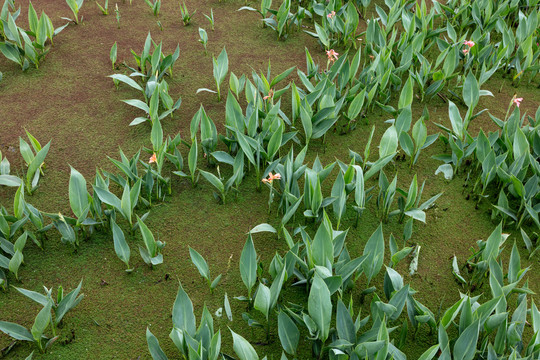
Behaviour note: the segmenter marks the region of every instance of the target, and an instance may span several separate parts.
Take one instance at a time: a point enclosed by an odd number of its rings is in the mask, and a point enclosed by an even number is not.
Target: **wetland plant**
[[[79,24],[79,13],[82,6],[84,2],[84,0],[66,0],[66,2],[73,13],[74,19],[62,17],[62,19],[69,20],[67,21],[74,22],[75,24]],[[82,16],[80,20],[81,22],[82,20]]]
[[[211,30],[214,31],[214,24],[215,24],[214,20],[214,16],[213,9],[211,9],[210,15],[203,14],[205,17],[209,22],[211,26]]]
[[[161,0],[145,0],[146,4],[152,9],[154,16],[158,17],[160,12],[161,6]]]
[[[184,26],[188,26],[196,12],[196,10],[192,13],[190,14],[184,1],[180,6],[182,21]],[[212,25],[212,29],[213,31],[213,27]],[[213,21],[212,24],[213,26]]]
[[[105,2],[103,6],[100,5],[97,0],[95,2],[98,7],[102,13],[105,16],[109,14],[108,7],[108,0],[105,0]]]
[[[211,292],[212,293],[219,283],[220,279],[221,281],[222,274],[220,274],[213,280],[211,280],[209,268],[208,264],[201,254],[196,251],[193,248],[189,247],[189,251],[192,263],[195,265],[200,274],[207,282]]]
[[[52,295],[52,289],[45,288],[46,295],[37,292],[15,287],[15,289],[24,295],[43,306],[43,307],[36,317],[30,330],[18,324],[5,321],[0,321],[0,330],[16,340],[34,342],[39,349],[43,353],[60,337],[57,334],[57,327],[67,313],[72,309],[77,306],[84,296],[83,294],[79,295],[82,285],[82,280],[76,288],[66,295],[64,295],[62,286],[59,286],[55,299]],[[52,337],[45,336],[45,332],[51,325]],[[33,358],[31,354],[29,358]]]

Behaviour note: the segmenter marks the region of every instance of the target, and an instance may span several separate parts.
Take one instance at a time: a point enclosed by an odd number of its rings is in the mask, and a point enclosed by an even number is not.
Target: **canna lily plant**
[[[105,2],[103,6],[98,3],[97,0],[96,0],[96,4],[102,13],[105,16],[109,14],[108,9],[108,0],[105,0]]]
[[[221,279],[222,275],[220,274],[213,280],[211,280],[210,275],[208,264],[202,255],[195,250],[189,247],[189,251],[192,263],[195,265],[200,274],[207,282],[212,294]]]
[[[163,256],[161,252],[166,243],[159,240],[156,241],[153,234],[147,226],[142,219],[137,216],[137,221],[145,246],[144,248],[139,245],[139,251],[142,258],[146,264],[150,265],[150,267],[163,263]]]
[[[25,184],[28,194],[32,194],[37,188],[40,177],[43,173],[43,170],[45,166],[44,161],[50,147],[51,142],[47,143],[43,148],[38,140],[28,132],[26,132],[32,146],[32,149],[26,141],[19,137],[19,142],[20,152],[28,168],[26,172]]]
[[[79,13],[82,6],[84,2],[84,0],[66,0],[66,2],[73,13],[74,19],[67,18],[63,17],[62,19],[69,20],[67,21],[74,22],[75,24],[79,24]],[[82,20],[82,16],[80,20],[81,22]]]
[[[0,330],[16,340],[26,341],[35,343],[42,354],[60,337],[57,334],[57,327],[60,323],[68,311],[77,306],[84,296],[83,294],[79,295],[82,284],[82,280],[78,287],[66,295],[64,295],[62,286],[59,285],[56,299],[52,297],[52,289],[45,288],[46,295],[37,292],[15,287],[15,289],[24,295],[43,306],[43,307],[36,317],[32,328],[28,329],[18,324],[5,321],[0,321]],[[51,324],[52,337],[48,338],[44,333]],[[42,342],[46,339],[46,343]]]
[[[145,0],[145,3],[151,8],[153,13],[155,17],[159,16],[160,11],[161,7],[161,0]]]
[[[213,93],[217,93],[218,98],[218,102],[221,101],[221,94],[220,89],[221,85],[225,78],[228,72],[228,64],[229,66],[228,56],[225,48],[224,47],[217,59],[213,56],[213,74],[216,86],[217,91],[211,90],[207,88],[198,88],[197,93],[204,91]]]

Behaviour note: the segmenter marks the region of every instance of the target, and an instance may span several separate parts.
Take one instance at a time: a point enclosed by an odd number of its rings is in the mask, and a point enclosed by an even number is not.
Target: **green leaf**
[[[226,76],[228,72],[228,63],[229,65],[227,53],[225,47],[224,47],[217,59],[217,61],[214,57],[214,67],[213,74],[214,72],[214,77],[218,86],[222,83]]]
[[[325,342],[329,334],[332,310],[332,306],[329,289],[323,279],[316,273],[311,287],[308,302],[308,311],[310,316],[316,324],[319,331],[319,339]]]
[[[207,263],[200,253],[190,247],[189,246],[189,251],[191,259],[194,265],[195,265],[199,272],[202,277],[208,280],[209,278],[209,268]]]
[[[464,132],[463,134],[464,128],[464,124],[458,109],[456,105],[451,101],[449,101],[449,116],[454,134],[460,139],[463,140],[464,138]]]
[[[110,59],[112,64],[113,70],[117,59],[117,42],[115,42],[111,48],[110,53]]]
[[[44,332],[49,325],[51,321],[51,314],[52,302],[48,302],[47,304],[38,314],[31,329],[32,336],[36,342],[40,342]]]
[[[249,234],[241,254],[239,265],[240,269],[240,273],[243,281],[245,285],[248,290],[248,294],[251,294],[251,290],[255,284],[257,279],[257,255],[254,246],[253,240],[251,234]]]
[[[126,183],[124,187],[120,205],[121,205],[121,211],[125,218],[129,221],[130,225],[132,224],[132,212],[133,208],[131,202],[131,195],[130,197],[131,190],[129,184],[130,183]]]
[[[100,200],[104,203],[114,207],[116,210],[121,211],[122,208],[120,199],[106,189],[103,189],[99,187],[93,186],[95,192]]]
[[[296,351],[300,337],[300,333],[295,323],[291,319],[284,311],[280,311],[278,317],[278,335],[283,348],[288,354],[295,355]]]
[[[225,312],[229,321],[233,321],[233,317],[230,305],[228,298],[227,293],[225,293],[224,300],[224,306]]]
[[[86,182],[85,178],[77,170],[70,166],[71,170],[69,185],[69,199],[71,208],[76,217],[79,218],[82,216],[89,205],[88,198],[88,194]]]
[[[393,125],[387,129],[383,135],[380,142],[379,151],[379,158],[381,159],[386,157],[396,152],[398,145],[398,135],[396,129],[394,125]]]
[[[398,105],[398,108],[401,109],[411,106],[413,98],[413,83],[412,76],[409,76],[401,92]]]
[[[340,298],[337,305],[336,322],[336,328],[340,339],[350,342],[352,344],[356,343],[356,330],[351,314],[344,304]]]
[[[512,248],[509,264],[508,273],[508,281],[511,283],[516,282],[518,279],[519,274],[521,270],[520,256],[515,241]]]
[[[152,258],[158,255],[158,248],[154,237],[152,233],[144,222],[137,215],[137,222],[145,244],[146,248],[147,249],[149,254]]]
[[[473,109],[477,104],[479,100],[480,92],[478,81],[471,71],[470,71],[467,76],[464,83],[462,96],[465,103],[469,109]]]
[[[326,267],[328,263],[333,264],[334,257],[333,232],[332,225],[325,211],[323,222],[319,226],[314,238],[312,245],[312,253],[314,264],[321,266]]]
[[[254,308],[259,311],[264,315],[267,320],[269,315],[271,303],[271,297],[270,288],[261,283],[260,283],[255,297],[254,304]]]
[[[5,321],[0,321],[0,330],[11,337],[17,340],[28,341],[33,342],[34,339],[31,333],[24,327],[20,325],[13,323]]]
[[[502,242],[502,222],[497,227],[492,233],[486,241],[486,244],[481,256],[480,261],[488,261],[491,259],[496,259],[499,253],[499,249]]]
[[[251,344],[247,340],[241,336],[235,333],[234,331],[230,330],[233,338],[233,348],[235,352],[238,356],[240,360],[260,360],[255,350]]]
[[[109,76],[110,77],[114,79],[122,82],[142,92],[144,92],[143,88],[136,82],[131,78],[125,75],[121,74],[114,74]]]
[[[372,278],[376,276],[380,270],[382,266],[384,258],[384,240],[382,228],[382,222],[379,226],[371,236],[365,246],[363,254],[367,256],[367,260],[363,262],[363,266],[364,272],[368,279],[368,285]]]
[[[49,299],[44,295],[33,291],[20,288],[14,286],[14,288],[22,294],[26,296],[36,302],[42,305],[42,306],[46,306],[49,301]]]
[[[28,167],[26,179],[27,184],[27,188],[31,182],[34,177],[35,172],[41,167],[49,150],[51,142],[49,141],[36,155],[31,162]]]
[[[348,110],[347,117],[351,120],[356,119],[362,109],[365,99],[365,89],[359,93],[357,94],[351,103]]]
[[[454,345],[453,352],[455,360],[472,360],[475,356],[479,330],[479,320],[476,320],[464,330],[456,341]]]
[[[2,185],[12,187],[20,187],[23,183],[21,179],[16,176],[12,175],[9,175],[3,174],[1,175],[0,176],[0,185]]]
[[[430,360],[434,358],[437,353],[439,349],[439,344],[437,344],[432,346],[422,354],[418,360]]]
[[[282,140],[283,136],[284,126],[283,121],[279,126],[278,130],[273,133],[269,141],[267,149],[268,149],[267,154],[268,156],[266,160],[271,161],[275,158],[274,157],[278,152],[282,144]]]
[[[180,284],[176,299],[173,306],[172,315],[173,326],[177,328],[186,332],[191,336],[195,336],[196,326],[196,321],[191,300]]]
[[[222,182],[218,177],[211,173],[202,170],[198,170],[208,182],[209,181],[221,194],[224,194],[225,190],[225,188]],[[226,199],[222,199],[223,201]]]
[[[188,164],[191,176],[192,176],[192,182],[194,183],[196,169],[197,169],[198,148],[196,136],[193,136],[192,143],[188,156]]]
[[[275,233],[277,232],[275,228],[269,224],[265,223],[263,223],[256,226],[249,231],[249,234],[252,234],[262,232],[268,232]]]
[[[160,346],[158,340],[147,327],[146,332],[146,337],[149,351],[153,359],[154,360],[168,360],[168,359],[163,351]]]
[[[59,324],[67,312],[77,306],[80,301],[85,297],[82,293],[79,297],[80,289],[81,291],[83,281],[81,280],[78,286],[65,296],[63,298],[58,305],[56,309],[55,324]]]
[[[26,205],[24,198],[24,190],[22,184],[21,184],[17,190],[14,199],[14,214],[17,219],[22,219],[24,215],[24,210],[26,206],[25,203]]]
[[[130,249],[127,243],[123,232],[113,219],[111,219],[111,226],[113,234],[114,248],[115,252],[120,260],[125,263],[128,268],[129,268],[130,253]]]
[[[20,250],[16,250],[9,262],[9,271],[15,274],[16,279],[18,279],[18,271],[21,264],[23,260],[23,255],[21,251]]]

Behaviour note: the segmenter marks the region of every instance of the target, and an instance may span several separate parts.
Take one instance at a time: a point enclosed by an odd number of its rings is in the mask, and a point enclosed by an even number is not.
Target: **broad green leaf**
[[[233,338],[233,348],[235,352],[238,356],[240,360],[260,360],[255,350],[251,344],[247,340],[241,336],[235,333],[234,331],[230,330]]]
[[[213,74],[214,72],[214,77],[218,86],[222,83],[225,78],[228,71],[228,63],[229,65],[227,53],[225,47],[224,47],[222,51],[218,57],[217,60],[214,58],[214,67]]]
[[[412,76],[409,76],[401,92],[398,105],[398,108],[401,109],[411,106],[413,98],[413,83]]]
[[[456,105],[451,101],[449,101],[449,116],[454,134],[460,139],[463,140],[464,138],[464,132],[463,134],[464,128],[464,124],[458,109]]]
[[[340,299],[337,304],[336,321],[336,328],[340,339],[348,341],[352,344],[356,343],[356,330],[351,314],[344,304]]]
[[[88,194],[86,182],[85,178],[77,170],[70,166],[71,170],[69,185],[69,199],[71,208],[76,217],[79,218],[82,216],[85,210],[89,205],[88,198]]]
[[[463,99],[465,103],[469,108],[469,109],[473,109],[477,104],[479,100],[480,92],[478,81],[471,71],[470,71],[467,76],[464,83],[463,88]]]
[[[49,299],[45,295],[29,290],[24,289],[22,288],[14,287],[17,291],[43,306],[46,306],[49,301]]]
[[[334,257],[333,232],[332,225],[325,211],[323,222],[320,224],[313,241],[312,246],[312,254],[315,265],[326,267],[328,263],[333,265]]]
[[[9,271],[15,274],[16,279],[18,279],[18,271],[21,264],[23,260],[23,255],[21,251],[17,250],[12,257],[9,262]]]
[[[382,222],[379,226],[371,236],[365,246],[363,254],[367,256],[367,260],[363,262],[363,266],[364,272],[368,279],[368,285],[372,278],[376,276],[380,270],[382,266],[384,258],[384,240],[382,226]]]
[[[437,353],[439,349],[439,344],[437,344],[432,346],[422,354],[418,360],[430,360],[434,358]]]
[[[116,210],[121,211],[122,208],[120,199],[106,189],[103,189],[99,187],[95,186],[93,187],[94,191],[102,202],[109,205],[114,207]]]
[[[49,150],[51,142],[49,141],[36,155],[32,160],[28,167],[27,174],[26,178],[27,184],[30,184],[36,172],[41,166],[42,165]]]
[[[69,293],[62,298],[58,305],[56,309],[55,324],[59,324],[67,312],[77,306],[80,301],[84,298],[84,295],[82,294],[79,296],[80,291],[82,287],[83,281],[81,280],[77,287]]]
[[[329,289],[323,279],[316,273],[311,287],[308,302],[308,311],[310,316],[316,324],[319,331],[319,337],[324,343],[329,336],[330,325],[332,314],[332,306]]]
[[[203,170],[199,170],[199,171],[207,181],[209,181],[222,195],[225,191],[225,188],[222,182],[218,177],[211,173],[207,172]]]
[[[249,234],[241,254],[239,266],[242,279],[245,285],[248,290],[249,297],[250,297],[251,291],[256,282],[257,278],[257,255],[254,246],[253,240],[251,234]]]
[[[191,259],[193,263],[197,268],[199,272],[202,277],[208,280],[209,278],[209,268],[207,263],[205,259],[195,250],[190,247],[189,246],[189,251]]]
[[[52,302],[48,302],[46,306],[42,308],[42,309],[38,314],[31,329],[32,336],[36,342],[40,342],[44,332],[49,325],[51,321],[51,314]]]
[[[0,330],[6,334],[17,340],[28,341],[33,342],[34,339],[31,333],[24,327],[20,325],[13,323],[5,321],[0,321]]]
[[[128,268],[129,268],[130,253],[130,249],[127,243],[123,232],[113,219],[111,219],[111,226],[113,234],[114,250],[120,260],[125,263]]]
[[[479,320],[476,320],[464,330],[456,341],[454,345],[453,352],[455,360],[473,360],[475,356],[479,332]]]
[[[260,283],[255,297],[254,304],[254,308],[259,311],[264,315],[267,320],[269,315],[271,303],[271,297],[270,288],[261,283]]]
[[[24,215],[25,203],[26,205],[24,198],[24,190],[22,184],[21,185],[17,190],[14,199],[14,214],[17,219],[22,219]]]
[[[165,354],[161,348],[158,340],[147,327],[146,332],[146,337],[149,351],[153,359],[154,360],[168,360],[167,356]]]
[[[249,231],[249,234],[252,234],[262,232],[268,232],[275,233],[277,232],[275,228],[269,224],[265,223],[263,223],[256,226]]]
[[[156,256],[158,252],[158,248],[154,237],[152,233],[145,223],[137,215],[137,222],[145,244],[147,250],[148,250],[149,254],[152,258]]]
[[[296,351],[300,337],[300,333],[295,323],[291,319],[284,311],[280,311],[278,317],[278,335],[283,348],[288,354],[293,355],[297,352]]]
[[[22,181],[19,177],[12,175],[11,175],[4,174],[0,175],[0,185],[8,186],[11,187],[19,187],[22,185]]]
[[[383,135],[380,142],[379,149],[379,158],[381,159],[386,157],[396,152],[398,145],[398,135],[396,129],[394,125],[393,125],[387,129]]]
[[[121,74],[114,74],[109,76],[110,77],[114,79],[122,82],[142,92],[144,91],[142,87],[136,82],[131,78],[125,75]]]
[[[191,336],[195,336],[196,326],[196,321],[193,308],[193,305],[190,298],[184,290],[180,283],[176,299],[173,306],[172,315],[173,326],[181,330],[186,332]]]

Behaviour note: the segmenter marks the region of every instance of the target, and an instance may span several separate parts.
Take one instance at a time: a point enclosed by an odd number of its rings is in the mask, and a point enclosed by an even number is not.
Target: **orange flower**
[[[263,96],[263,100],[267,100],[271,98],[273,98],[274,94],[274,93],[273,89],[270,89],[268,95],[264,97]]]
[[[273,174],[271,172],[268,174],[268,178],[266,178],[262,179],[262,182],[265,183],[272,184],[273,180],[279,180],[281,179],[281,175],[279,173]]]
[[[155,151],[152,156],[151,156],[149,160],[149,164],[154,163],[158,162],[157,161],[157,157]]]
[[[339,54],[335,51],[332,49],[327,51],[326,51],[328,58],[329,61],[333,62],[338,59]]]

